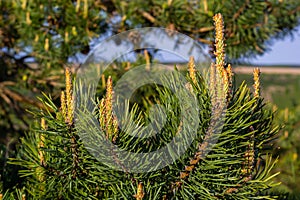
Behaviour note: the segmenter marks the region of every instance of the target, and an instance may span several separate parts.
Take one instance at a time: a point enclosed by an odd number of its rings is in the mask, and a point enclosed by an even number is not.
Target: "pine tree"
[[[268,50],[272,39],[282,38],[287,35],[292,34],[299,22],[300,5],[298,0],[279,1],[275,0],[263,1],[248,0],[244,1],[223,1],[219,0],[209,1],[155,0],[143,1],[107,0],[103,1],[79,0],[57,0],[53,1],[43,0],[16,0],[6,1],[2,0],[0,4],[1,11],[0,22],[0,56],[2,65],[0,73],[1,77],[0,84],[2,93],[0,111],[1,121],[0,125],[5,133],[15,135],[18,131],[22,136],[22,131],[28,128],[31,121],[23,110],[31,106],[42,106],[34,97],[42,91],[51,93],[54,101],[58,101],[62,80],[61,72],[62,66],[69,62],[79,63],[78,59],[88,53],[92,46],[90,42],[100,36],[104,36],[110,32],[115,33],[142,26],[146,27],[153,26],[163,27],[186,34],[198,40],[202,43],[213,46],[213,29],[211,18],[214,13],[222,12],[226,23],[225,32],[228,46],[226,52],[231,61],[236,58],[246,58],[250,56],[264,53]],[[33,60],[37,65],[29,65]]]
[[[278,129],[273,124],[273,114],[266,107],[260,94],[260,73],[258,68],[253,73],[254,84],[252,93],[245,83],[237,87],[233,85],[233,74],[230,64],[226,65],[225,60],[224,26],[222,16],[218,13],[214,18],[216,34],[215,47],[216,62],[211,65],[209,77],[210,83],[206,82],[203,74],[196,70],[193,58],[189,61],[187,74],[188,84],[180,85],[174,74],[174,79],[161,79],[189,91],[202,108],[196,111],[200,129],[193,130],[182,126],[182,118],[178,117],[182,111],[178,101],[169,89],[157,87],[160,102],[165,106],[169,106],[165,129],[156,136],[145,139],[132,137],[132,133],[142,131],[139,126],[134,126],[129,122],[122,131],[118,127],[118,118],[112,110],[112,104],[113,86],[111,77],[107,77],[105,97],[96,102],[93,115],[97,117],[96,121],[91,122],[84,112],[78,114],[74,111],[76,104],[72,91],[78,87],[81,93],[81,83],[75,82],[73,87],[72,77],[69,69],[65,71],[66,89],[61,94],[60,108],[56,106],[50,97],[46,96],[41,100],[47,109],[37,112],[33,112],[39,121],[23,139],[19,157],[10,162],[23,167],[19,172],[24,178],[23,187],[15,192],[6,192],[3,198],[44,199],[194,199],[276,199],[266,191],[278,184],[271,181],[276,174],[269,173],[277,160],[273,160],[269,152],[272,147],[271,143]],[[78,133],[85,132],[87,137],[106,140],[130,152],[150,152],[167,144],[173,137],[177,137],[179,128],[182,128],[178,138],[183,139],[191,132],[195,134],[196,138],[184,154],[173,163],[163,168],[145,173],[134,173],[130,169],[116,170],[104,164],[91,155],[91,151],[96,151],[96,149],[87,149],[82,138]],[[135,106],[125,108],[125,116],[132,116],[140,123],[143,117],[138,112]],[[210,128],[209,124],[215,124],[218,128],[218,119],[224,115],[224,124],[220,132]],[[113,164],[122,168],[126,159],[118,156],[111,151],[114,156]],[[82,127],[75,126],[75,120],[89,123],[81,123]],[[211,146],[208,141],[212,142],[217,135],[216,144]],[[101,127],[102,133],[97,132],[97,126]],[[174,152],[169,151],[169,155],[173,156]],[[139,163],[148,164],[145,160]],[[193,104],[187,103],[188,108]]]

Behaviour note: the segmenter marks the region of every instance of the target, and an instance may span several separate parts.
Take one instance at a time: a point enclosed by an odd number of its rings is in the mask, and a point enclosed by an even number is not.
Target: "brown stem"
[[[214,27],[212,26],[208,27],[203,27],[198,29],[192,32],[196,33],[200,33],[207,32],[214,30]]]
[[[237,12],[233,15],[233,20],[236,20],[243,12],[246,8],[249,3],[249,0],[245,1],[245,2],[242,7],[239,8]]]
[[[147,12],[142,10],[138,10],[141,15],[152,23],[155,23],[156,21],[156,20],[151,14]]]
[[[201,38],[198,38],[198,42],[199,41],[205,44],[211,45],[214,43],[212,41]]]
[[[72,178],[75,179],[77,175],[77,170],[79,162],[78,153],[78,149],[77,151],[78,144],[77,146],[75,135],[72,135],[71,140],[71,148],[73,160]]]
[[[0,84],[0,87],[3,93],[6,97],[10,97],[12,99],[16,101],[30,104],[42,109],[45,109],[44,105],[41,102],[35,101],[31,99],[17,93],[5,87],[3,87],[3,84]]]

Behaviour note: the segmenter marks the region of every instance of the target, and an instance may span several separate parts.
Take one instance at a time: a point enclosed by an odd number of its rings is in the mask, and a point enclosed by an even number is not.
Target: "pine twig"
[[[260,96],[260,72],[259,68],[255,68],[253,71],[253,78],[254,82],[253,86],[254,90],[254,97],[256,97],[256,98]]]
[[[145,195],[143,189],[143,185],[141,181],[138,185],[137,190],[137,194],[136,194],[133,196],[137,199],[135,200],[142,200],[144,196]]]
[[[211,119],[210,124],[203,141],[199,146],[197,151],[194,156],[190,161],[188,165],[185,166],[185,169],[180,172],[180,181],[177,181],[173,186],[173,190],[177,190],[181,188],[182,181],[187,179],[192,172],[196,167],[200,160],[202,160],[210,148],[210,144],[209,142],[212,138],[218,126],[220,120],[219,118],[222,113],[223,109],[223,105],[218,102],[225,100],[227,92],[229,89],[229,77],[227,72],[225,68],[225,52],[224,47],[225,49],[224,38],[224,30],[223,19],[221,14],[216,14],[214,17],[216,32],[216,38],[215,43],[216,49],[215,53],[216,59],[216,63],[211,65],[210,84],[210,88],[212,95],[212,112],[213,114]],[[190,61],[190,67],[193,64],[192,59]],[[190,72],[190,74],[194,74],[193,70],[191,70],[193,73]],[[192,79],[194,75],[190,75]]]

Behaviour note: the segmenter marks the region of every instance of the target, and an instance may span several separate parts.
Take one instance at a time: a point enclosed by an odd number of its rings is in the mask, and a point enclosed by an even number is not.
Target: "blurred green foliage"
[[[241,58],[261,54],[267,50],[271,39],[276,38],[281,38],[288,34],[292,34],[299,21],[300,2],[296,0],[282,1],[225,1],[217,0],[209,1],[155,0],[147,1],[105,0],[71,0],[13,0],[9,1],[0,0],[0,56],[1,60],[0,79],[1,102],[0,107],[1,129],[5,132],[4,136],[26,129],[30,122],[24,110],[32,105],[39,106],[35,96],[40,95],[41,90],[52,95],[55,100],[58,96],[58,92],[61,87],[61,70],[66,63],[76,63],[74,69],[78,65],[81,57],[86,55],[90,50],[92,41],[100,36],[105,38],[110,34],[115,34],[132,28],[154,26],[165,27],[188,35],[211,47],[213,52],[213,28],[212,17],[214,13],[221,12],[225,21],[225,34],[227,46],[227,54],[230,59]],[[35,61],[35,65],[27,64]]]
[[[276,144],[274,154],[275,156],[279,156],[279,161],[274,170],[276,172],[280,171],[281,173],[275,178],[282,183],[276,190],[289,194],[285,197],[288,199],[299,199],[300,193],[299,195],[300,176],[299,172],[300,168],[300,161],[299,157],[300,149],[300,103],[299,99],[300,93],[300,75],[282,74],[262,74],[262,92],[265,99],[271,103],[270,109],[276,110],[275,120],[277,124],[281,126],[280,134],[276,140]],[[243,74],[236,74],[236,83],[239,84],[244,80],[249,84],[251,83],[251,75]]]
[[[275,170],[280,171],[280,175],[276,179],[282,183],[278,189],[288,193],[292,196],[299,197],[300,183],[299,176],[300,178],[300,161],[299,157],[300,153],[300,106],[297,106],[293,108],[288,108],[279,110],[276,117],[277,123],[283,126],[281,133],[277,141],[275,155],[280,156],[280,160]]]

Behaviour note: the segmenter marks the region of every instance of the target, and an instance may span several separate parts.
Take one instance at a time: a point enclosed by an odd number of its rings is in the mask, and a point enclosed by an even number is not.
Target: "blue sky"
[[[293,34],[293,37],[289,36],[290,35],[287,36],[283,39],[279,39],[272,41],[272,44],[267,47],[271,49],[261,56],[257,56],[256,58],[250,58],[245,60],[248,61],[252,64],[255,65],[293,65],[300,66],[300,25]],[[164,55],[168,58],[170,58],[174,59],[174,56],[165,52],[164,51]]]
[[[275,64],[292,65],[296,65],[300,66],[300,25],[297,29],[298,31],[294,33],[294,37],[292,38],[288,36],[282,40],[275,40],[272,46],[270,46],[271,51],[267,52],[263,56],[259,56],[255,59],[250,59],[251,63],[259,65],[271,65]]]
[[[257,56],[256,58],[246,59],[246,61],[251,63],[253,65],[295,65],[300,66],[300,25],[297,29],[297,32],[294,32],[294,37],[287,36],[283,39],[278,40],[274,40],[271,46],[269,46],[270,50],[263,55],[261,56]],[[163,52],[162,54],[158,54],[155,58],[163,62],[168,62],[169,59],[178,61],[178,62],[183,61],[184,60],[177,60],[180,58],[179,57],[164,51]],[[92,47],[100,43],[103,39],[113,35],[108,34],[103,37],[100,37],[99,40],[96,40],[92,42]],[[84,57],[78,55],[82,60],[83,58]]]

